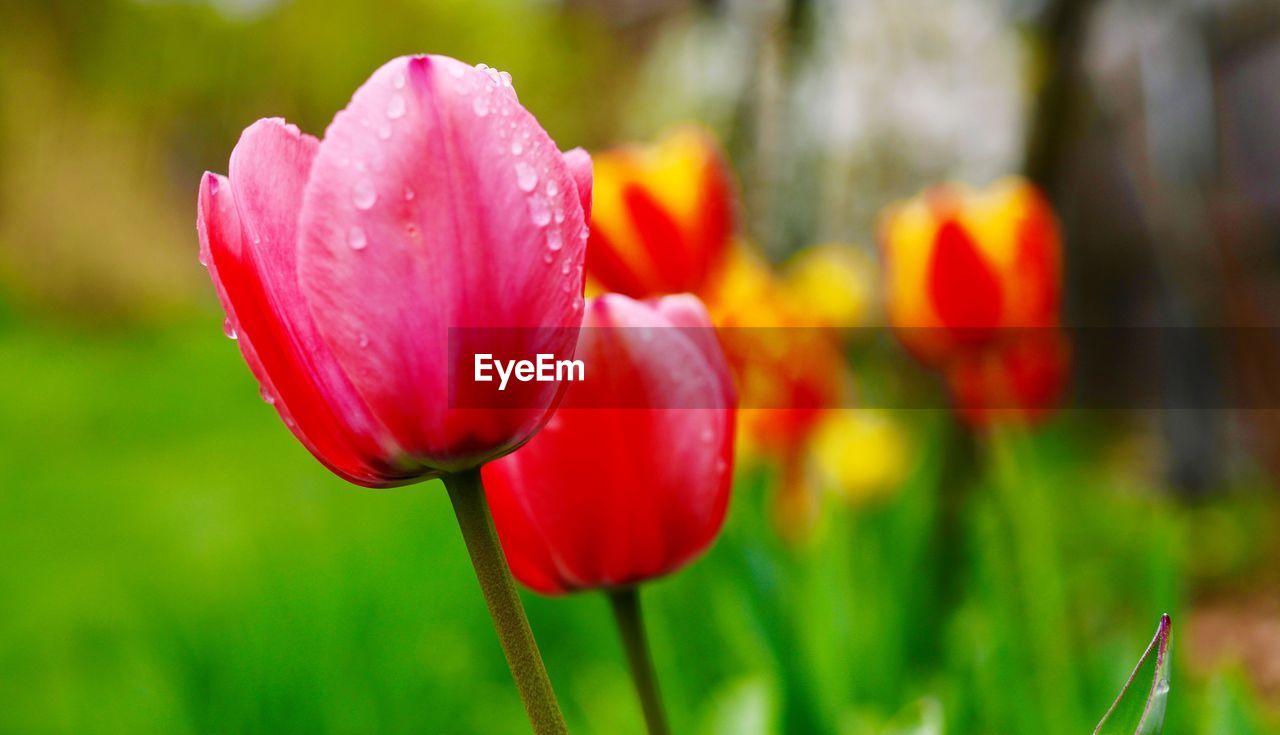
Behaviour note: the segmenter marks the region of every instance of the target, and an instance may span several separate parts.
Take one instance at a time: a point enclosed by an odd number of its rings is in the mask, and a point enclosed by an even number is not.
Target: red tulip
[[[512,330],[524,343],[506,346],[519,353],[571,355],[582,315],[582,274],[591,188],[590,158],[580,150],[562,154],[533,117],[519,103],[506,75],[437,55],[396,58],[374,73],[318,140],[275,118],[249,126],[231,155],[229,177],[206,173],[200,189],[198,223],[202,254],[241,349],[262,390],[300,441],[331,470],[354,483],[372,487],[396,485],[470,468],[521,445],[544,423],[561,389],[557,383],[538,383],[536,400],[499,411],[451,407],[452,390],[466,389],[471,373],[449,357],[451,327],[553,327]]]
[[[564,404],[539,435],[517,451],[482,468],[496,527],[515,576],[532,589],[548,594],[627,585],[670,573],[686,564],[709,546],[723,523],[730,491],[736,397],[727,365],[701,302],[691,295],[676,295],[645,303],[612,293],[589,301],[577,354],[587,367],[588,381],[568,384]]]

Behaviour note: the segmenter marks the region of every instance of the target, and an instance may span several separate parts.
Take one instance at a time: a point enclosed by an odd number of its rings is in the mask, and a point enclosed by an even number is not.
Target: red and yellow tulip
[[[1050,205],[1034,186],[1020,178],[1006,178],[982,190],[945,184],[890,208],[881,222],[880,240],[885,263],[886,305],[889,321],[904,345],[924,362],[944,372],[961,416],[977,424],[999,417],[1039,418],[1056,403],[1065,385],[1069,352],[1060,327],[1061,277],[1061,241]]]
[[[689,291],[700,295],[729,253],[734,228],[733,185],[727,165],[711,133],[696,127],[684,127],[671,132],[652,145],[629,145],[606,151],[596,156],[591,229],[586,267],[598,289],[639,298]]]

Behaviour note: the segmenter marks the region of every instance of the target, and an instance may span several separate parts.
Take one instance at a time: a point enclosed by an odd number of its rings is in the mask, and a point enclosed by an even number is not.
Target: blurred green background
[[[869,244],[878,208],[943,176],[981,180],[1035,163],[1065,222],[1073,314],[1098,323],[1213,324],[1274,314],[1280,174],[1280,24],[1270,3],[1004,2],[691,2],[630,0],[129,1],[5,0],[0,9],[0,401],[0,733],[199,732],[522,732],[526,725],[441,485],[359,491],[328,475],[283,428],[222,330],[216,298],[195,258],[194,196],[201,171],[221,171],[241,129],[258,117],[280,115],[317,134],[373,69],[398,53],[437,52],[511,71],[521,98],[564,149],[648,138],[675,121],[699,118],[721,134],[743,185],[743,228],[774,258],[828,238]],[[681,574],[646,587],[655,657],[677,733],[1084,733],[1092,730],[1152,635],[1160,612],[1172,613],[1175,665],[1167,733],[1280,732],[1280,592],[1274,411],[1196,401],[1193,394],[1159,411],[1065,411],[1040,430],[965,437],[944,410],[898,411],[912,454],[902,485],[880,501],[850,507],[828,498],[818,534],[799,549],[779,542],[769,519],[770,468],[741,466],[727,529],[710,553]],[[637,734],[642,726],[604,599],[589,594],[554,600],[525,595],[532,624],[574,731]],[[1074,100],[1053,131],[1042,131],[1045,88]],[[1173,358],[1173,384],[1234,385]],[[871,354],[854,371],[891,371],[903,356]],[[948,486],[969,487],[959,514],[948,511]]]

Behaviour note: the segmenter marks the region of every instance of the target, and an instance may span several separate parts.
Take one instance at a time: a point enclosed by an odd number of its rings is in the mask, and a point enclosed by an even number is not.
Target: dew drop
[[[369,344],[369,338],[367,334],[361,333],[358,339],[358,344],[360,348],[365,349]]]
[[[260,385],[260,394],[263,401],[268,405],[275,405],[276,399],[265,385]]]
[[[550,252],[546,252],[543,257],[544,263],[549,265],[553,262],[555,258],[554,254]]]
[[[228,339],[237,340],[238,336],[235,327],[229,318],[226,318],[223,323],[223,333]]]
[[[576,296],[571,306],[573,311],[575,312],[579,311],[582,307],[583,303],[581,296]]]
[[[566,258],[563,262],[561,268],[561,273],[567,276],[570,272],[572,267],[570,260]]]
[[[515,169],[517,176],[517,183],[520,189],[526,192],[532,192],[537,184],[538,178],[537,174],[529,164],[523,161],[520,161],[515,164]]]
[[[500,82],[503,86],[508,88],[512,86],[512,77],[510,73],[503,71],[499,73]]]
[[[553,252],[559,251],[563,246],[563,240],[561,232],[559,228],[553,227],[546,230],[546,239],[548,249]]]
[[[199,264],[203,267],[207,268],[209,264],[208,258],[205,250],[202,249],[198,251],[197,259]]]
[[[412,188],[406,186],[403,191],[403,197],[405,201],[412,201],[416,195]]]
[[[531,220],[535,226],[543,227],[549,224],[552,218],[551,212],[545,200],[537,196],[529,198],[529,204]]]
[[[401,95],[397,94],[392,97],[387,106],[386,111],[386,115],[389,119],[394,120],[404,117],[406,110],[405,98]]]
[[[557,182],[553,179],[548,179],[546,186],[546,192],[549,197],[555,197],[559,192],[559,188]]]
[[[357,209],[366,211],[372,208],[377,198],[377,194],[371,181],[367,178],[362,178],[354,185],[353,192],[353,204]]]
[[[488,99],[482,95],[474,98],[472,108],[477,117],[486,117],[489,113],[489,104]]]
[[[511,147],[511,153],[517,156],[521,155],[523,151],[523,145],[521,141],[517,140],[513,140]]]
[[[554,221],[558,224],[564,223],[565,215],[563,209],[557,207],[554,211]]]
[[[406,83],[406,78],[403,72],[397,72],[393,78],[392,82],[394,89],[403,89]]]
[[[358,226],[353,226],[348,230],[347,237],[347,244],[354,250],[361,250],[365,248],[367,244],[367,239],[364,230]]]
[[[377,132],[378,138],[382,140],[390,140],[392,133],[391,127],[384,123],[379,125]]]
[[[461,79],[464,74],[464,69],[462,65],[457,63],[452,63],[447,66],[449,75],[456,79]]]
[[[714,443],[716,434],[712,426],[707,426],[702,431],[700,437],[703,442],[709,444]]]

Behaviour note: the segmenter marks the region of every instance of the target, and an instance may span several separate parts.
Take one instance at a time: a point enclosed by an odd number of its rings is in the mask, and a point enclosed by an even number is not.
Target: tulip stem
[[[635,586],[610,590],[606,594],[610,602],[623,644],[631,675],[643,712],[650,735],[669,735],[669,730],[644,627],[638,590]]]
[[[539,735],[568,733],[552,687],[495,530],[483,489],[479,468],[443,476],[443,478],[471,560],[508,664],[535,734]]]

